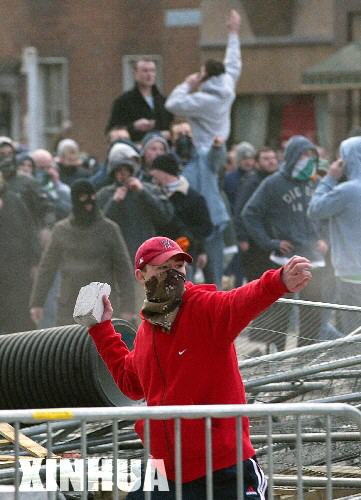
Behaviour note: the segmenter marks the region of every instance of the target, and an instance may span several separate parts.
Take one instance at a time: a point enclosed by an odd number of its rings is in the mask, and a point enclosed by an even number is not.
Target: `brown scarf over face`
[[[146,297],[141,311],[145,319],[155,325],[159,325],[168,332],[169,332],[174,321],[181,303],[184,291],[185,275],[174,269],[169,269],[156,276],[154,276],[145,282],[145,289]]]

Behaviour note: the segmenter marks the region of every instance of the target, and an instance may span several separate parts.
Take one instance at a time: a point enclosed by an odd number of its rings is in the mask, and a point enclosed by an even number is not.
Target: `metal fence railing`
[[[237,473],[238,479],[237,500],[245,500],[243,492],[242,447],[242,416],[250,417],[252,439],[260,462],[268,478],[268,499],[281,498],[280,491],[287,487],[288,498],[307,499],[310,491],[322,491],[319,498],[331,499],[338,498],[337,490],[361,497],[361,412],[348,404],[296,403],[292,404],[275,404],[140,407],[55,409],[0,411],[0,424],[6,422],[14,427],[14,435],[0,452],[6,454],[9,463],[0,467],[0,485],[13,485],[16,499],[25,486],[37,485],[39,491],[63,491],[69,481],[78,488],[80,497],[87,498],[88,490],[96,491],[101,485],[111,491],[114,499],[124,498],[125,492],[132,485],[139,484],[140,467],[129,470],[129,459],[142,459],[146,465],[152,451],[152,437],[150,433],[150,420],[174,420],[174,462],[176,474],[176,500],[182,499],[182,457],[181,440],[183,419],[203,419],[205,427],[206,481],[207,500],[220,500],[213,496],[212,471],[212,430],[215,419],[234,417],[237,428]],[[29,458],[29,446],[24,453],[22,438],[26,433],[46,449],[46,457]],[[132,422],[144,418],[145,426],[144,449],[132,434]],[[350,450],[347,463],[339,452],[341,447]],[[151,499],[151,491],[145,491],[145,499]],[[59,470],[66,474],[66,479],[57,476]],[[103,467],[95,473],[93,469],[101,463]],[[307,448],[311,448],[312,462],[309,458]],[[276,460],[279,453],[283,459]]]
[[[313,344],[321,341],[334,340],[357,333],[361,333],[361,307],[344,305],[335,303],[317,302],[284,298],[278,300],[259,316],[245,329],[237,340],[239,354],[245,358],[250,356],[254,357]]]
[[[240,367],[245,383],[249,401],[266,403],[295,402],[305,401],[312,402],[338,402],[351,403],[355,406],[361,408],[361,371],[359,367],[361,359],[361,308],[334,304],[286,299],[281,299],[250,324],[236,339],[236,348]],[[318,310],[318,318],[326,312],[324,327],[336,328],[336,316],[338,312],[353,314],[352,330],[343,336],[340,331],[329,329],[328,334],[322,339],[318,338],[320,325],[314,312]],[[301,311],[304,324],[303,343],[299,341]],[[276,346],[277,342],[280,348],[267,349],[267,346]]]

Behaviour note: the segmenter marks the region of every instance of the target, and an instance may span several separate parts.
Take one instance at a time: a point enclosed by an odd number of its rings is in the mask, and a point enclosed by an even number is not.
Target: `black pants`
[[[267,500],[267,480],[255,457],[254,457],[243,462],[244,486],[244,500]],[[213,472],[213,496],[214,500],[237,500],[237,466],[235,465],[230,467]],[[206,476],[184,484],[182,484],[182,500],[206,500],[207,496],[206,489]],[[152,500],[175,500],[175,483],[172,481],[168,481],[169,491],[165,492],[155,491],[151,493]],[[141,488],[139,490],[128,494],[126,500],[143,500],[145,496]]]

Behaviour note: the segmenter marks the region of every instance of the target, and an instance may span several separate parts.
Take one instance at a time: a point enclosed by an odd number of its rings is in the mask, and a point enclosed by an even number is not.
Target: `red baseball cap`
[[[138,249],[135,256],[135,269],[142,269],[146,264],[161,265],[169,259],[178,255],[182,257],[186,262],[191,263],[193,259],[188,253],[184,252],[180,246],[173,240],[166,237],[158,236],[149,239],[142,243]]]

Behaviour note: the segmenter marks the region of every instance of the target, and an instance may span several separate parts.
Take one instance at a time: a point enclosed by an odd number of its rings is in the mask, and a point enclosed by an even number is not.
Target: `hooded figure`
[[[340,180],[329,174],[324,177],[318,186],[310,204],[309,213],[311,218],[329,221],[331,252],[331,258],[335,271],[336,276],[341,277],[359,276],[361,283],[361,228],[360,224],[361,216],[361,137],[352,137],[341,142],[340,155],[344,164],[345,182],[338,182]]]
[[[215,136],[219,136],[226,141],[230,132],[230,110],[235,97],[235,86],[241,72],[241,64],[240,43],[237,31],[230,31],[226,51],[224,62],[208,61],[205,66],[206,77],[194,93],[190,84],[186,81],[176,87],[166,100],[166,109],[177,115],[188,118],[192,128],[193,141],[196,148],[204,147],[211,148]]]
[[[317,153],[316,146],[304,136],[292,136],[288,143],[285,154],[285,160],[278,171],[265,179],[256,190],[246,204],[241,213],[244,225],[251,238],[255,241],[258,246],[268,252],[270,259],[270,268],[285,264],[294,255],[298,255],[308,258],[319,275],[312,280],[312,284],[301,294],[303,299],[321,301],[321,281],[322,269],[325,265],[325,260],[321,252],[322,246],[317,226],[307,213],[309,203],[316,187]],[[300,308],[299,346],[311,343],[319,334],[321,326],[321,316],[319,310],[312,308]],[[281,314],[281,306],[277,305],[276,315],[272,319],[272,331],[287,332],[288,324],[288,309]],[[277,349],[283,349],[285,345],[285,336],[273,334],[272,339],[276,344]]]
[[[15,159],[16,151],[16,149],[12,139],[6,136],[0,136],[0,160],[7,159],[5,158]]]
[[[99,167],[95,174],[90,177],[89,179],[92,184],[95,188],[97,192],[98,191],[109,183],[109,178],[108,176],[111,170],[111,164],[116,162],[123,158],[129,158],[137,160],[140,159],[140,153],[138,149],[133,142],[128,139],[122,139],[117,139],[111,142],[109,146],[107,151],[105,163]]]
[[[118,140],[112,144],[109,150],[107,158],[107,173],[110,174],[114,166],[119,164],[125,161],[129,161],[129,165],[138,170],[140,166],[140,154],[138,149],[131,141],[123,140]]]
[[[31,215],[36,227],[42,227],[53,224],[55,220],[55,209],[53,204],[46,192],[44,192],[38,182],[33,177],[22,175],[17,172],[17,166],[15,158],[7,158],[0,160],[0,170],[7,184],[7,189],[12,192],[16,193],[22,200],[25,204]]]
[[[131,157],[122,155],[125,152],[116,147],[114,154],[109,154],[108,165],[108,177],[111,184],[102,188],[97,194],[98,204],[104,215],[119,225],[127,245],[130,257],[134,258],[136,250],[143,240],[156,235],[157,227],[168,224],[173,215],[173,207],[165,195],[157,186],[140,180],[134,176],[140,168],[135,153]]]
[[[79,179],[73,183],[71,190],[72,210],[73,216],[72,223],[76,225],[85,226],[92,224],[96,219],[98,212],[96,205],[96,193],[94,188],[90,182],[86,180]]]
[[[293,136],[289,141],[285,154],[285,160],[278,172],[266,178],[254,193],[245,206],[242,212],[242,219],[249,234],[254,239],[258,246],[269,252],[273,252],[273,255],[288,258],[296,254],[309,258],[315,264],[323,260],[317,249],[317,244],[319,237],[316,225],[307,215],[308,206],[316,186],[316,174],[318,156],[316,146],[304,136]]]
[[[166,154],[170,152],[168,143],[166,139],[162,136],[160,132],[154,131],[146,134],[143,139],[141,152],[142,164],[137,176],[143,181],[151,183],[152,182],[152,178],[149,172],[154,160],[159,156]]]
[[[342,142],[340,148],[340,155],[344,163],[344,171],[347,181],[339,183],[337,179],[331,175],[326,175],[320,183],[313,197],[309,207],[309,214],[312,219],[329,220],[331,256],[336,276],[361,275],[361,228],[360,224],[361,216],[361,137],[352,137]]]
[[[318,186],[309,206],[309,214],[311,218],[323,221],[328,221],[329,226],[331,253],[331,258],[337,280],[338,300],[343,304],[361,306],[361,228],[360,224],[361,216],[361,137],[352,137],[342,142],[340,148],[340,155],[344,166],[339,168],[336,162],[330,166],[329,173],[322,180]],[[361,323],[361,315],[356,313],[344,312],[342,321],[344,333],[348,333]],[[343,176],[347,177],[346,181],[342,182]]]
[[[66,218],[58,222],[54,226],[49,243],[43,252],[30,303],[32,317],[35,322],[41,320],[45,301],[56,273],[60,272],[60,289],[57,306],[57,326],[73,323],[73,309],[80,288],[94,281],[110,284],[115,301],[118,315],[125,313],[132,313],[134,306],[134,289],[132,285],[132,270],[128,252],[122,236],[117,225],[102,216],[96,205],[95,190],[87,180],[76,180],[72,186],[71,193],[73,204],[73,213]]]
[[[30,154],[26,153],[21,153],[16,156],[16,160],[17,170],[18,172],[28,176],[31,177],[35,177],[36,170],[36,166],[34,161]]]

